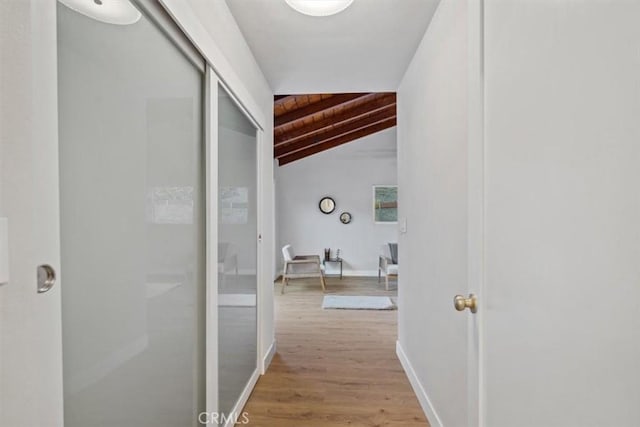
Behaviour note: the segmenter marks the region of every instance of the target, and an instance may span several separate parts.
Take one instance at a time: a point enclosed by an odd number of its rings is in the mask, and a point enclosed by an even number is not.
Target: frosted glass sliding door
[[[197,424],[198,413],[204,410],[204,308],[205,299],[203,173],[203,74],[144,14],[128,25],[115,25],[99,21],[58,4],[60,178],[61,206],[63,343],[65,427],[117,426],[190,427]]]
[[[218,151],[219,165],[218,180],[219,184],[218,263],[219,377],[219,411],[228,416],[239,416],[231,413],[257,367],[257,150],[256,129],[222,87],[218,88]]]

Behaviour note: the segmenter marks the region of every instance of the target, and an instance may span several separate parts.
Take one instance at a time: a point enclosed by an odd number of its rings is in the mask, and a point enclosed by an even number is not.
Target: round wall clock
[[[333,212],[335,209],[336,205],[334,200],[330,197],[325,197],[320,200],[319,204],[319,208],[321,212],[325,214],[329,214]]]

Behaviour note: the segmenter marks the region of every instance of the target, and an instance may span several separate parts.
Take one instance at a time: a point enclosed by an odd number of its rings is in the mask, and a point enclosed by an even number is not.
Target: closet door
[[[246,399],[257,374],[257,142],[257,129],[236,104],[233,98],[220,86],[218,92],[218,184],[219,188],[218,217],[218,379],[219,412],[232,417],[241,416],[238,412]]]
[[[121,22],[114,23],[100,15],[97,1],[94,12],[58,5],[59,99],[60,155],[63,357],[65,427],[118,426],[189,427],[196,424],[199,412],[204,411],[205,388],[204,355],[205,236],[203,194],[203,72],[146,16],[130,5]]]

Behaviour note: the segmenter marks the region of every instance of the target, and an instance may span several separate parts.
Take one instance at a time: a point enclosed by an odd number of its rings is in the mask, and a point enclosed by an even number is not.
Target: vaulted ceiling
[[[310,94],[300,95],[277,95],[274,99],[274,156],[282,166],[328,149],[336,147],[396,125],[396,94],[391,92],[371,93]]]

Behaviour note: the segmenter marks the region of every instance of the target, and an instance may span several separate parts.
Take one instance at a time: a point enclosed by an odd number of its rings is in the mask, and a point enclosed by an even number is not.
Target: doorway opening
[[[276,271],[279,276],[274,283],[277,352],[265,376],[260,379],[245,409],[258,424],[272,425],[274,415],[281,415],[297,422],[367,422],[378,423],[393,422],[418,426],[428,425],[420,406],[396,356],[397,324],[398,261],[397,252],[398,227],[397,208],[396,94],[391,92],[291,95],[276,95],[274,99],[274,138],[276,221]],[[324,276],[325,290],[317,276],[300,274],[295,260],[316,259]],[[290,265],[288,251],[299,254]]]

